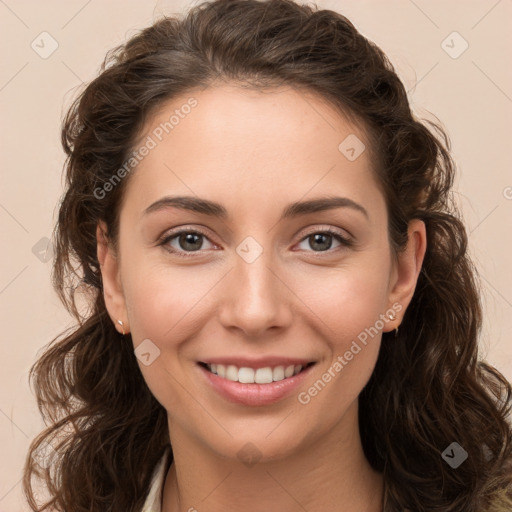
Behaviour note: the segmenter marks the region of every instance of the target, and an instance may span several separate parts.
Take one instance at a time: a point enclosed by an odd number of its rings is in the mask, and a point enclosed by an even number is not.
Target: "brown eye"
[[[210,250],[213,246],[212,242],[208,239],[206,235],[198,231],[192,230],[182,230],[173,233],[165,237],[160,244],[169,252],[181,256],[189,256],[193,255],[188,253],[201,252],[201,249],[205,249],[204,244],[206,240],[212,246],[205,248]]]
[[[334,250],[340,246],[349,246],[353,243],[349,239],[343,236],[339,232],[328,230],[323,230],[312,233],[306,236],[300,243],[302,244],[306,243],[313,252],[325,252],[330,250],[333,246],[333,240],[339,244],[334,246]],[[304,246],[300,248],[307,250]]]

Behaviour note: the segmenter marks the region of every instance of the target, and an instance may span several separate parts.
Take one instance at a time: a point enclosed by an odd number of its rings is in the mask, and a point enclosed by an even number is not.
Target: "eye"
[[[206,249],[211,249],[217,247],[209,239],[207,235],[200,230],[196,229],[181,229],[165,235],[159,243],[166,251],[180,257],[192,257]],[[352,240],[343,235],[339,232],[329,228],[321,230],[318,229],[311,232],[304,237],[299,244],[299,248],[307,251],[305,247],[300,247],[300,244],[308,243],[313,250],[307,252],[334,252],[338,247],[343,246],[347,247],[353,245]],[[333,238],[337,244],[332,251],[333,245]],[[205,247],[205,241],[211,247]]]
[[[338,232],[329,228],[319,231],[315,231],[307,235],[300,243],[308,243],[311,248],[313,248],[313,252],[334,252],[329,250],[332,248],[333,239],[339,243],[335,248],[342,246],[352,246],[352,241]]]
[[[159,245],[163,246],[165,250],[176,255],[185,257],[192,256],[194,252],[200,252],[201,249],[205,249],[204,242],[207,241],[212,247],[206,247],[207,250],[216,246],[209,240],[205,234],[198,230],[185,229],[169,234],[162,239]]]

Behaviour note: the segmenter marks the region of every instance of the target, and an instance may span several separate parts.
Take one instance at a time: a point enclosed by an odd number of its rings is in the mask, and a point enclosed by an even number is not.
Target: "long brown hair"
[[[361,122],[370,138],[375,172],[384,193],[389,215],[389,239],[395,253],[405,248],[408,222],[414,218],[426,222],[427,251],[412,302],[406,311],[397,339],[385,333],[374,373],[359,397],[361,435],[366,456],[373,467],[384,474],[384,512],[441,510],[463,512],[512,510],[511,426],[507,419],[512,403],[510,383],[496,370],[479,359],[477,342],[482,318],[476,271],[467,254],[467,235],[451,196],[455,167],[451,157],[449,140],[440,125],[419,120],[412,114],[404,87],[384,53],[359,33],[347,18],[335,12],[299,5],[290,0],[218,0],[197,5],[181,18],[164,17],[107,55],[99,76],[87,85],[69,109],[63,123],[62,142],[67,156],[65,189],[54,234],[53,286],[79,325],[52,341],[30,372],[41,414],[50,425],[32,442],[25,465],[24,490],[33,511],[52,509],[71,512],[137,512],[142,508],[153,468],[169,441],[166,412],[149,391],[137,364],[130,336],[121,339],[105,310],[95,231],[99,220],[106,221],[109,241],[116,247],[119,224],[119,207],[130,173],[104,197],[96,195],[129,158],[144,122],[164,102],[195,87],[206,87],[219,79],[259,87],[286,85],[316,92],[335,108]],[[440,455],[454,441],[468,453],[467,459],[455,470]],[[90,311],[82,318],[75,305],[77,284],[89,289]],[[51,499],[38,507],[32,486],[32,476],[43,482]],[[49,444],[53,447],[41,461],[40,448]]]

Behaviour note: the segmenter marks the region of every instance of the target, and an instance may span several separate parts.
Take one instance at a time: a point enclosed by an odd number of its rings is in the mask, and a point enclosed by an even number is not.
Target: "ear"
[[[100,220],[97,226],[96,236],[97,240],[97,255],[100,266],[102,277],[104,299],[108,313],[117,330],[121,333],[125,334],[129,332],[128,318],[124,296],[121,284],[119,262],[114,250],[108,239],[106,224]],[[121,321],[123,325],[118,322]]]
[[[426,250],[426,228],[424,222],[418,219],[415,219],[409,222],[408,233],[408,241],[405,250],[398,253],[392,278],[390,282],[389,304],[396,305],[392,308],[396,314],[396,319],[387,322],[384,332],[393,330],[399,326],[402,321],[404,314],[412,299],[416,286],[419,274],[421,270]]]

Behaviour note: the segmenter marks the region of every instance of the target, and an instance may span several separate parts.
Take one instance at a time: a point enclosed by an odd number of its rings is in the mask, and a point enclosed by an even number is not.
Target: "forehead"
[[[136,148],[145,145],[151,148],[140,161],[131,176],[126,193],[136,200],[140,208],[157,199],[170,189],[179,193],[220,196],[224,194],[233,201],[238,198],[245,203],[248,199],[276,194],[288,199],[300,197],[309,192],[328,193],[333,187],[342,186],[356,196],[371,195],[376,186],[367,149],[369,143],[363,130],[343,116],[322,98],[289,87],[269,90],[246,89],[229,84],[201,90],[192,90],[161,105],[155,113],[147,120]]]

